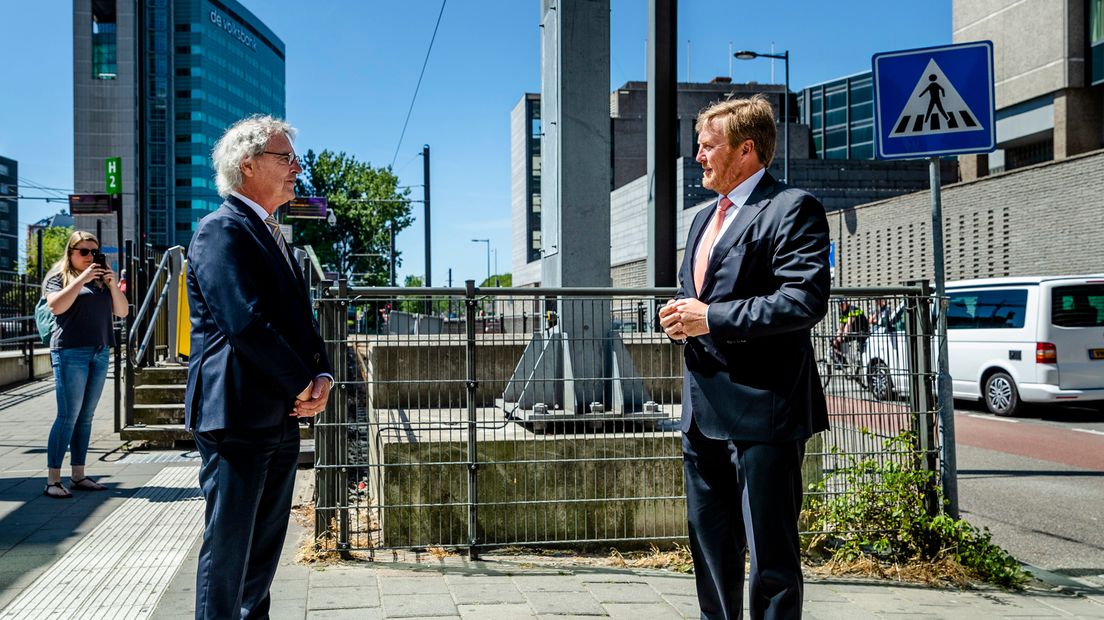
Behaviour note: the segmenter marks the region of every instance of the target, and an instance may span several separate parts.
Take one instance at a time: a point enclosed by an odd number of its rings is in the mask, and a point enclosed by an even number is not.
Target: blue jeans
[[[61,469],[66,451],[71,448],[71,466],[84,466],[91,432],[93,415],[103,389],[108,368],[109,348],[104,346],[57,349],[50,352],[55,381],[55,389],[57,404],[57,416],[50,432],[48,443],[48,468]]]

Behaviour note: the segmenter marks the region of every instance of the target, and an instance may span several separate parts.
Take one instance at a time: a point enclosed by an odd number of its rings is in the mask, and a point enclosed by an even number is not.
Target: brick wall
[[[1015,275],[1060,275],[1104,272],[1104,150],[943,187],[942,202],[946,276],[948,280]],[[828,214],[837,256],[835,286],[897,285],[913,279],[932,279],[934,272],[931,238],[931,195],[923,191]]]

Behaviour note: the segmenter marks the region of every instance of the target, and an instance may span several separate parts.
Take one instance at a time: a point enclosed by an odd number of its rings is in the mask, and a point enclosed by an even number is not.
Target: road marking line
[[[987,416],[976,414],[967,414],[968,417],[989,421],[993,421],[1016,424],[1020,424],[1019,420],[1008,419],[999,417]]]
[[[1092,434],[1104,436],[1104,431],[1100,431],[1091,429],[1074,428],[1070,430],[1079,432],[1090,433]]]
[[[61,557],[0,613],[0,618],[99,618],[112,617],[149,618],[201,529],[205,504],[198,488],[198,467],[167,467],[156,475]],[[58,593],[77,593],[71,597]]]

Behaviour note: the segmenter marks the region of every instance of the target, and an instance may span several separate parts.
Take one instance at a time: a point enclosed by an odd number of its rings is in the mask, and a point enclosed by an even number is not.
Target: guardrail
[[[476,289],[471,281],[466,288],[350,288],[340,282],[322,282],[314,300],[337,380],[328,409],[315,423],[317,494],[315,530],[319,537],[332,537],[338,550],[446,547],[466,549],[474,557],[481,548],[512,545],[637,545],[686,537],[679,420],[681,415],[682,350],[658,330],[655,308],[675,293],[669,289]],[[833,310],[812,333],[833,429],[813,437],[806,449],[805,479],[808,484],[831,474],[851,456],[869,456],[935,471],[938,465],[932,385],[930,295],[920,287],[833,290]],[[873,316],[880,297],[893,312],[861,338],[845,339],[843,358],[832,357],[839,324],[836,301],[847,297]],[[908,430],[917,440],[906,452],[886,452],[881,439]],[[834,483],[820,493],[841,496],[853,491]],[[930,497],[929,509],[939,510],[938,497]]]

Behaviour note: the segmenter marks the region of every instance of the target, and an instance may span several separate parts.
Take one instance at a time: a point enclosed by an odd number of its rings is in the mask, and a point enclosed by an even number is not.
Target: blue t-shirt
[[[69,309],[56,317],[56,321],[51,334],[50,349],[59,349],[98,346],[114,346],[114,336],[112,328],[112,296],[106,285],[102,288],[93,283],[86,283]],[[56,274],[47,280],[44,289],[46,294],[60,292],[64,288],[61,274]]]

